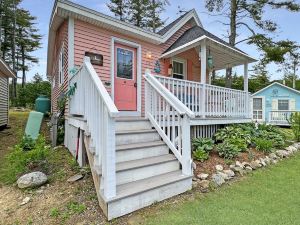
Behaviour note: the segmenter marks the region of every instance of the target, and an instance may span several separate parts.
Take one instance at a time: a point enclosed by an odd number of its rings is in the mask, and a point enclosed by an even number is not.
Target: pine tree
[[[206,0],[206,7],[209,12],[217,12],[217,16],[223,17],[220,20],[224,25],[229,27],[229,43],[232,47],[238,44],[238,43],[245,42],[256,45],[263,53],[265,63],[272,62],[282,62],[284,59],[284,55],[296,46],[294,42],[287,40],[279,41],[275,41],[268,35],[275,32],[278,28],[276,21],[265,19],[265,13],[268,11],[278,9],[285,9],[294,12],[300,12],[300,5],[293,0],[277,0],[279,1],[271,0]],[[226,86],[231,88],[232,78],[232,68],[228,68],[226,71]],[[239,32],[243,33],[243,36],[249,32],[248,36],[244,39],[238,41]]]
[[[126,21],[127,17],[128,4],[128,0],[109,0],[112,2],[108,3],[107,4],[107,5],[111,12],[113,12],[116,17],[122,21]]]
[[[168,1],[164,0],[150,0],[148,8],[148,16],[147,27],[153,31],[155,34],[157,30],[157,29],[163,26],[164,25],[164,21],[161,18],[161,14],[165,9],[166,4],[168,4]]]
[[[128,21],[138,27],[142,28],[146,28],[147,26],[147,21],[148,11],[150,0],[129,0],[128,3],[129,7],[128,16]]]

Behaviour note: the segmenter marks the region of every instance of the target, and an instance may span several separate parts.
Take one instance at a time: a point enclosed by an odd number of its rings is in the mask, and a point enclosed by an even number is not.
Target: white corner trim
[[[111,40],[111,97],[114,101],[114,75],[115,60],[114,62],[115,56],[115,51],[114,46],[115,48],[115,43],[123,44],[127,46],[132,47],[137,49],[137,75],[136,73],[137,79],[137,111],[140,116],[142,109],[142,102],[141,104],[142,98],[141,99],[142,92],[141,94],[142,88],[141,90],[142,82],[142,47],[141,45],[134,42],[128,41],[128,40],[115,37],[112,37]]]
[[[74,38],[74,32],[75,34],[74,27],[74,18],[70,17],[69,16],[68,25],[68,77],[72,68],[74,68],[74,45],[75,47]],[[69,77],[68,78],[68,83],[69,81]]]

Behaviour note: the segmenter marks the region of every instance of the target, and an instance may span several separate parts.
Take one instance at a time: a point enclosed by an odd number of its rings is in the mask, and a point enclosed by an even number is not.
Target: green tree
[[[126,21],[127,20],[127,16],[129,4],[128,0],[110,0],[110,3],[107,3],[107,5],[111,12],[113,12],[116,17],[122,21]]]
[[[138,27],[145,28],[147,28],[147,19],[150,0],[129,0],[129,6],[128,17],[128,21]]]
[[[263,53],[263,59],[266,64],[273,61],[278,62],[283,62],[285,54],[290,51],[295,47],[295,43],[288,40],[275,41],[267,35],[274,33],[278,28],[278,26],[274,20],[265,19],[265,12],[274,9],[286,9],[292,12],[298,12],[300,9],[300,5],[293,0],[284,0],[280,1],[270,0],[206,0],[206,7],[209,12],[216,12],[216,15],[223,17],[221,21],[229,21],[227,22],[221,22],[225,25],[229,27],[229,45],[234,46],[242,42],[246,42],[249,44],[255,44]],[[226,71],[226,86],[231,88],[232,82],[232,68],[228,68]],[[243,35],[247,35],[246,39],[238,40],[237,41],[238,35],[243,32]],[[249,34],[246,34],[247,30]]]
[[[165,0],[150,0],[149,2],[148,11],[147,9],[148,13],[147,27],[152,30],[152,32],[156,33],[158,28],[162,27],[165,23],[161,18],[161,13],[165,10],[165,6],[170,3],[169,2]]]

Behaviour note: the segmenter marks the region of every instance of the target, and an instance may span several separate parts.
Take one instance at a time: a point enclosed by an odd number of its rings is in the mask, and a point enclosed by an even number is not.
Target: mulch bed
[[[255,149],[252,148],[251,151],[250,149],[251,153],[250,155],[249,152],[242,152],[235,158],[231,160],[226,160],[220,157],[216,151],[214,150],[210,153],[209,158],[209,159],[203,162],[198,161],[194,160],[195,165],[196,163],[196,170],[194,170],[194,174],[196,175],[200,173],[203,173],[212,174],[216,172],[215,166],[218,165],[222,165],[224,169],[229,169],[230,164],[234,164],[236,160],[237,161],[244,162],[248,162],[267,156],[262,152],[260,152]]]

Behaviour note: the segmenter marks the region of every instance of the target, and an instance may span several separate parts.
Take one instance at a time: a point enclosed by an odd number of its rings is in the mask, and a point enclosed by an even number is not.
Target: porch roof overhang
[[[196,38],[190,41],[175,48],[169,48],[166,52],[162,54],[160,58],[170,58],[175,56],[190,49],[194,49],[198,52],[200,52],[201,43],[205,42],[207,51],[207,55],[211,55],[214,60],[214,70],[219,70],[237,66],[242,65],[246,63],[252,63],[258,60],[250,56],[246,53],[236,48],[232,47],[225,43],[215,39],[206,35],[201,36]]]
[[[0,77],[9,78],[16,78],[16,74],[13,71],[5,62],[1,57],[0,59]]]

